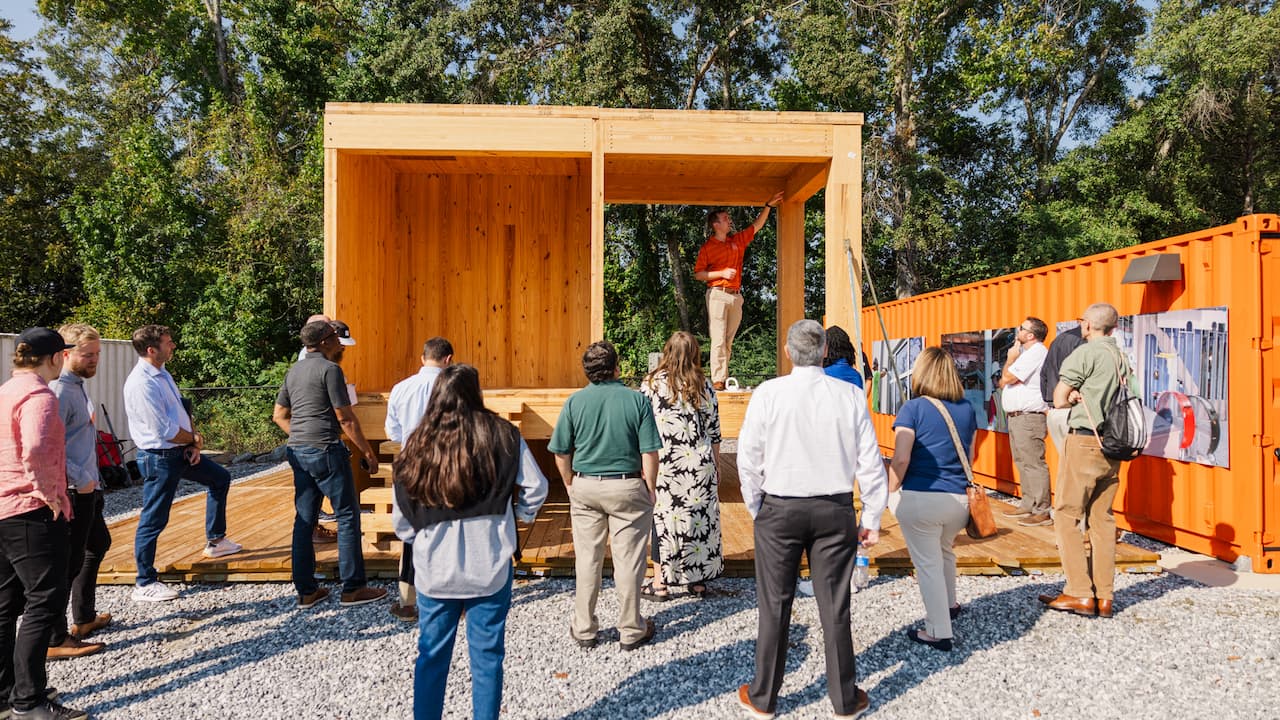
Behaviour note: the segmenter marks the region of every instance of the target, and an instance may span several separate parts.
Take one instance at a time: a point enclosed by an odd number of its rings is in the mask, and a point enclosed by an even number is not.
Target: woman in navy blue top
[[[903,490],[896,514],[913,563],[926,612],[924,630],[907,630],[909,639],[945,651],[952,650],[952,620],[960,611],[955,592],[956,560],[953,548],[954,539],[968,521],[967,476],[948,427],[933,399],[939,400],[954,424],[967,456],[972,460],[977,421],[972,405],[965,400],[963,387],[952,357],[939,347],[927,347],[917,359],[912,372],[912,398],[901,407],[895,419],[895,451],[889,467],[890,490]]]
[[[858,355],[847,332],[840,327],[833,325],[827,329],[827,354],[823,361],[825,374],[850,383],[861,389],[864,387],[863,377],[856,368]]]

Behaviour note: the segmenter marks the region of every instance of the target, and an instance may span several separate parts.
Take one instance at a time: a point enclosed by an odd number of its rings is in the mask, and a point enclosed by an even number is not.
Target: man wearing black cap
[[[274,407],[273,419],[288,435],[287,456],[294,475],[296,511],[292,539],[292,578],[299,597],[298,608],[311,608],[329,595],[328,590],[318,585],[314,576],[315,555],[312,538],[323,496],[329,498],[338,520],[339,571],[343,584],[341,606],[362,605],[385,597],[386,590],[367,586],[361,544],[359,507],[350,464],[350,451],[340,438],[344,432],[361,452],[371,474],[377,471],[378,459],[363,433],[354,411],[340,363],[346,348],[334,323],[318,320],[306,324],[299,335],[307,354],[289,370]]]
[[[67,519],[70,502],[67,492],[65,435],[57,398],[47,385],[61,373],[63,350],[70,348],[59,334],[47,328],[30,328],[19,335],[15,345],[12,378],[0,386],[0,717],[60,719],[88,718],[86,713],[61,706],[50,700],[45,666],[49,639],[57,616],[64,611],[68,538]],[[24,619],[16,632],[19,615]]]

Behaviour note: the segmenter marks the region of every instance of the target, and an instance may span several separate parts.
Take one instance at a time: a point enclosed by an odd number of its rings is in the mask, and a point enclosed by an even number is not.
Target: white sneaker
[[[223,537],[217,541],[209,543],[203,550],[203,555],[208,558],[216,558],[236,554],[242,550],[242,546],[226,537]]]
[[[156,581],[143,586],[136,586],[132,595],[133,600],[139,602],[160,602],[173,600],[179,597],[179,592],[159,581]]]

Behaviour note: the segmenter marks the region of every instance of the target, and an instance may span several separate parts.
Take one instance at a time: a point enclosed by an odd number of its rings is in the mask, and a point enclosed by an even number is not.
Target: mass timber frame
[[[579,387],[582,383],[580,352],[604,333],[605,203],[758,206],[780,189],[787,197],[777,210],[777,321],[780,329],[804,316],[804,202],[825,187],[826,319],[859,335],[859,297],[851,291],[844,243],[853,247],[855,277],[861,277],[861,114],[634,110],[573,107],[329,103],[325,119],[325,200],[324,309],[351,324],[362,347],[343,363],[349,379],[365,392],[385,391],[415,365],[423,339],[436,334],[451,338],[459,357],[479,367],[485,387],[530,388]],[[779,372],[789,367],[782,349],[786,332],[779,332]]]

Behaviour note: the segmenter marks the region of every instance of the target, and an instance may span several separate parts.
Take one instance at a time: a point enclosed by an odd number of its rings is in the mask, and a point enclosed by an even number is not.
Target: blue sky
[[[40,27],[41,21],[35,11],[35,3],[28,0],[0,0],[0,16],[10,21],[14,27],[11,34],[15,39],[24,40],[33,37]]]

